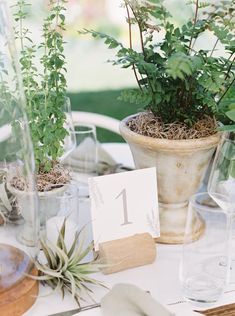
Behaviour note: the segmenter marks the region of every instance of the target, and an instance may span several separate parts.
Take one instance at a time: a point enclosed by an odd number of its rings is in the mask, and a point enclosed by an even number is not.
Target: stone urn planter
[[[129,145],[132,153],[136,168],[157,167],[158,198],[159,202],[160,220],[160,230],[161,236],[157,240],[158,242],[175,244],[183,242],[184,232],[188,203],[189,198],[199,189],[209,163],[220,138],[220,133],[204,138],[185,140],[176,140],[158,139],[141,135],[131,131],[127,126],[127,122],[136,115],[125,118],[120,124],[120,133]],[[204,224],[201,219],[195,217],[195,227],[196,227],[194,239],[198,239],[204,230]]]
[[[35,229],[33,224],[35,220],[31,211],[30,212],[30,207],[32,203],[32,199],[37,197],[32,193],[19,190],[15,188],[8,182],[7,185],[8,190],[16,197],[17,202],[17,206],[24,220],[23,229],[19,232],[18,239],[21,243],[32,247],[35,243],[33,230]],[[57,215],[58,211],[60,208],[59,201],[55,198],[63,195],[68,186],[64,185],[49,191],[42,192],[38,192],[39,212],[40,228],[41,234],[45,234],[46,221],[52,217]]]

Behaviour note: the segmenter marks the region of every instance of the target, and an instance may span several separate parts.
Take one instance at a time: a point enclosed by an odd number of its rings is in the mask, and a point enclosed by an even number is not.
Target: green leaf
[[[147,91],[142,91],[135,89],[137,90],[125,90],[123,91],[118,99],[127,102],[133,103],[140,104],[143,106],[144,106],[148,105],[151,100],[151,96],[149,92]]]
[[[228,172],[231,177],[235,178],[235,160],[234,159],[230,161]]]
[[[225,113],[227,117],[231,119],[231,120],[235,122],[235,109],[231,110]]]
[[[179,78],[182,80],[184,80],[186,74],[188,76],[192,75],[193,71],[193,68],[191,59],[185,54],[181,52],[176,52],[178,53],[173,54],[168,60],[166,67],[167,67],[167,73],[174,79]]]

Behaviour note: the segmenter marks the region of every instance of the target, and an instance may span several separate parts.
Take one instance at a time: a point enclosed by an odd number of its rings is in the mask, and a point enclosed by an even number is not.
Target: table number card
[[[97,177],[89,179],[89,185],[91,201],[91,211],[95,250],[98,250],[99,243],[118,239],[131,236],[138,233],[150,233],[154,238],[160,236],[159,214],[158,209],[157,191],[156,168],[146,168],[132,171]]]

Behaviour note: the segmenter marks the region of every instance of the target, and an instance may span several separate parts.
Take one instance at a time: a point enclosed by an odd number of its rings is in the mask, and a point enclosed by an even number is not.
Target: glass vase
[[[1,316],[10,315],[20,315],[33,304],[36,298],[38,287],[37,282],[27,275],[37,273],[33,262],[37,254],[38,244],[38,236],[37,195],[35,190],[34,171],[34,157],[27,120],[25,112],[25,104],[20,74],[14,42],[14,38],[11,24],[11,20],[6,1],[0,0],[0,306]],[[14,303],[20,299],[20,304]]]

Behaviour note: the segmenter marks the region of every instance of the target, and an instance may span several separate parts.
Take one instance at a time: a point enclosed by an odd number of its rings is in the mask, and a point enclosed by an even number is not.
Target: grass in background
[[[86,92],[74,93],[70,93],[69,96],[71,100],[72,110],[77,111],[93,112],[106,115],[120,120],[129,115],[137,112],[142,110],[140,105],[126,103],[118,100],[118,96],[119,97],[122,90],[116,90],[112,91]],[[124,142],[123,138],[116,134],[106,130],[97,128],[97,137],[100,142]]]

